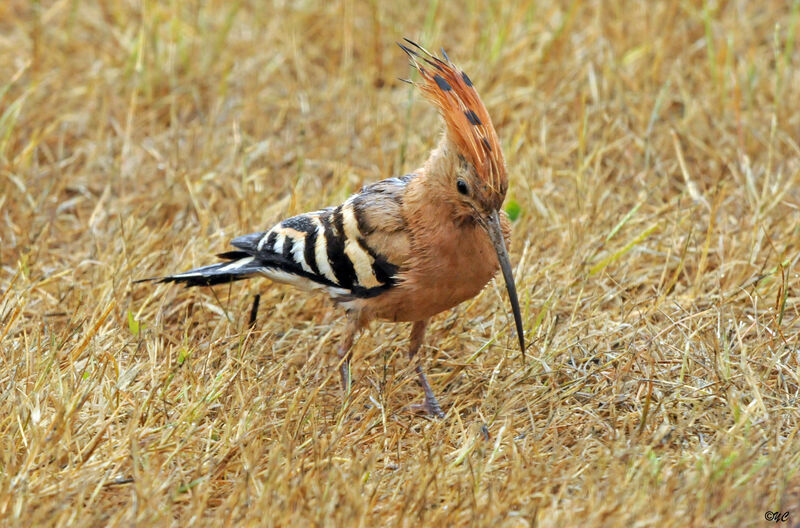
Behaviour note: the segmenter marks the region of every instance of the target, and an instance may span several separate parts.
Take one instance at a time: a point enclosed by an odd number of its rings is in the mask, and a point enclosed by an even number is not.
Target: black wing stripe
[[[317,239],[317,230],[313,222],[310,222],[310,230],[306,232],[304,251],[304,258],[307,264],[314,274],[320,275],[320,271],[317,265],[315,250]]]
[[[344,288],[352,289],[356,280],[356,274],[352,263],[345,253],[343,221],[341,206],[338,206],[333,212],[329,219],[326,215],[321,217],[325,231],[328,259],[339,284]]]
[[[394,276],[397,272],[399,267],[389,262],[381,255],[368,246],[364,238],[359,237],[358,242],[361,248],[368,253],[373,260],[372,269],[376,279],[383,285],[393,285],[395,282]]]
[[[292,252],[294,246],[295,240],[294,238],[284,233],[283,239],[282,256],[287,260],[291,261],[295,261]],[[300,263],[297,264],[301,265]]]
[[[272,253],[274,249],[275,244],[277,240],[277,233],[271,230],[267,236],[266,245],[260,250],[268,253]]]

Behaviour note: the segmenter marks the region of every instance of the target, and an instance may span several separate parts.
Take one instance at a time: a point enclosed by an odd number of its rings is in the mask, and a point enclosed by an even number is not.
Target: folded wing
[[[237,249],[218,256],[229,261],[162,278],[163,282],[180,282],[190,286],[219,284],[251,277],[260,274],[276,281],[307,289],[321,288],[326,290],[337,300],[374,297],[391,288],[409,257],[410,242],[403,213],[403,198],[407,184],[415,176],[411,174],[398,178],[391,178],[366,186],[342,205],[300,215],[284,220],[267,231],[238,237],[231,242]]]

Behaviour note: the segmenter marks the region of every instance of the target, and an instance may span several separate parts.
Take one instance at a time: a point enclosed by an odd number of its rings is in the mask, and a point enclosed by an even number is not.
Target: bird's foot
[[[442,410],[436,398],[430,399],[425,398],[424,403],[412,404],[407,407],[413,412],[421,414],[426,414],[441,419],[445,419],[445,414]]]

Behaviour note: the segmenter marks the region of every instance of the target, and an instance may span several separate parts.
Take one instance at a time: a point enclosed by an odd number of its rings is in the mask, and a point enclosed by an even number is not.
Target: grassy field
[[[800,525],[800,1],[574,1],[389,3],[385,2],[5,0],[0,5],[0,522],[4,526],[421,526],[768,526],[767,512],[789,512],[785,526]],[[510,177],[509,208],[519,210],[511,251],[529,346],[526,363],[519,356],[502,279],[494,280],[477,298],[435,318],[424,349],[430,379],[448,416],[440,422],[407,411],[422,396],[405,356],[409,325],[376,324],[355,345],[354,397],[343,407],[335,350],[344,315],[326,299],[260,279],[207,290],[131,282],[212,262],[235,235],[263,230],[282,217],[338,203],[363,184],[413,171],[438,139],[439,117],[413,88],[396,80],[412,73],[396,41],[406,36],[446,53],[472,77],[492,115],[504,148]],[[256,328],[247,327],[255,294],[262,294]]]

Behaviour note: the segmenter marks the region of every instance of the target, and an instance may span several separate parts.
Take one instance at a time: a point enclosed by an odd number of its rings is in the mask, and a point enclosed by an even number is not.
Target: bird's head
[[[420,74],[421,81],[414,83],[439,110],[445,125],[445,134],[439,148],[434,154],[445,161],[448,170],[437,171],[436,177],[440,179],[441,198],[451,204],[453,215],[458,219],[475,222],[485,229],[496,251],[512,306],[520,346],[524,355],[524,342],[521,319],[515,285],[501,227],[499,214],[508,186],[505,162],[497,135],[487,110],[467,74],[455,66],[443,50],[440,59],[411,40],[405,39],[405,44],[398,44],[408,55],[412,65]]]

